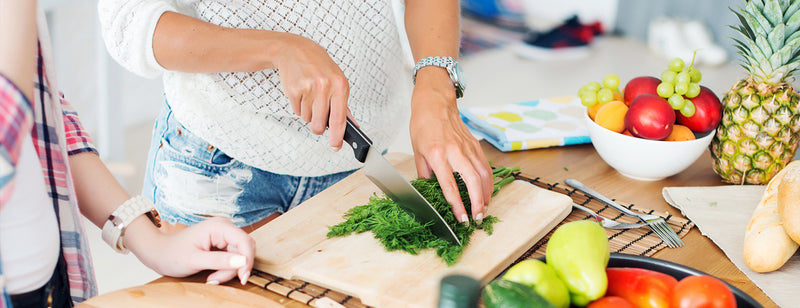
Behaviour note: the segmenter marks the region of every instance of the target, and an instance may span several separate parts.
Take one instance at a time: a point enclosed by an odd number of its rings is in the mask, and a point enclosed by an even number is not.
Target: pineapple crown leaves
[[[750,0],[739,11],[731,10],[739,19],[740,25],[730,27],[744,36],[741,40],[734,38],[738,52],[744,59],[741,66],[748,71],[757,82],[776,84],[783,82],[795,72],[800,64],[800,5],[800,1],[780,0]]]

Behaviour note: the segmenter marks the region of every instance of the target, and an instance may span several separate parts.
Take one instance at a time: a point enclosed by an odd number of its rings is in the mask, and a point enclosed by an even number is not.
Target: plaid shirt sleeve
[[[77,113],[72,105],[63,97],[60,99],[63,112],[63,119],[66,136],[67,147],[68,155],[73,155],[85,152],[92,152],[96,153],[98,152],[94,146],[90,136],[84,129],[81,123]]]
[[[17,163],[20,155],[23,140],[25,139],[26,134],[30,134],[33,124],[33,113],[31,104],[16,86],[11,81],[0,73],[0,208],[7,202],[13,190],[13,180]]]

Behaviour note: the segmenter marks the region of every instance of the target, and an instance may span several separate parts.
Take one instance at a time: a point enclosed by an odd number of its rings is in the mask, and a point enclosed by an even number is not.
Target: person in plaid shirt
[[[252,267],[255,248],[252,238],[226,218],[210,219],[178,233],[168,234],[158,231],[156,214],[140,215],[149,212],[153,204],[140,197],[130,198],[100,160],[73,107],[62,97],[55,84],[49,41],[46,22],[35,0],[0,0],[0,307],[69,307],[97,294],[87,241],[83,229],[80,213],[103,230],[103,238],[120,252],[132,251],[145,265],[164,275],[180,277],[191,275],[207,269],[216,270],[206,278],[209,284],[217,284],[238,277],[242,284],[246,283]]]

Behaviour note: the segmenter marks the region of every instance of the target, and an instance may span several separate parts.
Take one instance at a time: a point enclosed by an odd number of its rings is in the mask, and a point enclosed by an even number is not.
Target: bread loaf
[[[767,272],[777,270],[798,250],[798,243],[792,240],[784,229],[778,209],[778,191],[784,175],[795,168],[800,168],[800,162],[796,161],[782,169],[768,184],[759,203],[753,213],[747,227],[744,242],[744,259],[748,267],[757,272]]]
[[[796,243],[800,244],[800,161],[795,161],[785,167],[786,171],[781,180],[778,190],[778,210],[784,230]]]

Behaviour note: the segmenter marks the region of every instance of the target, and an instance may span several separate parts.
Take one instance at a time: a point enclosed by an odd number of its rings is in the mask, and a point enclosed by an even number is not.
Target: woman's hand
[[[185,277],[206,270],[215,270],[206,279],[207,283],[212,284],[224,283],[238,276],[242,285],[246,284],[251,272],[254,260],[255,248],[254,240],[245,232],[236,226],[227,218],[213,217],[176,233],[166,234],[155,229],[154,237],[144,241],[138,236],[134,243],[125,242],[143,263],[160,274],[175,277]],[[143,223],[150,224],[145,217]]]
[[[302,36],[291,34],[284,34],[289,37],[283,41],[285,51],[276,58],[275,63],[281,78],[281,85],[292,106],[294,113],[310,124],[311,132],[320,136],[329,127],[329,145],[336,150],[341,149],[346,123],[346,116],[350,113],[347,104],[349,93],[349,86],[348,81],[339,67],[330,57],[327,51],[313,41]]]
[[[163,275],[185,277],[207,269],[217,270],[207,278],[207,282],[226,282],[238,275],[242,284],[246,283],[253,265],[255,246],[253,239],[245,232],[236,226],[227,218],[211,218],[177,233],[163,233],[144,216],[140,215],[129,224],[122,239],[125,246],[137,256],[143,264]],[[121,204],[130,198],[96,154],[91,152],[84,152],[68,156],[81,213],[101,229],[110,215]]]
[[[480,223],[484,216],[485,207],[489,202],[493,189],[491,168],[478,142],[472,135],[461,120],[456,103],[455,90],[445,70],[437,67],[426,67],[419,71],[412,98],[410,130],[417,171],[420,177],[429,177],[435,174],[446,199],[453,207],[453,212],[460,223],[468,220],[468,216],[460,196],[458,188],[452,173],[458,172],[466,184],[470,198],[472,218]]]

